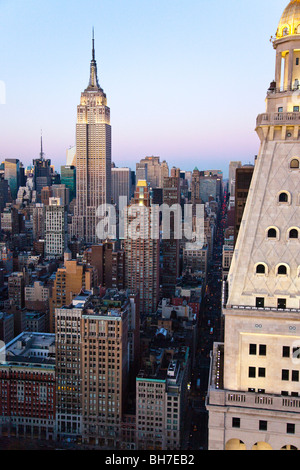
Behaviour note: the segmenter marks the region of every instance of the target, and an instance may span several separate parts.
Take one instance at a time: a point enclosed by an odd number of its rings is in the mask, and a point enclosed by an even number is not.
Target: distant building
[[[150,187],[151,188],[163,188],[163,182],[164,178],[169,176],[169,169],[168,165],[166,161],[160,162],[160,157],[156,156],[148,156],[143,159],[141,159],[139,163],[136,164],[136,181],[141,180],[146,180]]]
[[[134,197],[129,207],[129,215],[125,222],[127,230],[135,218],[136,220],[136,214],[130,214],[130,206],[135,205],[146,208],[141,210],[140,216],[142,229],[141,233],[136,236],[132,236],[128,231],[124,238],[125,262],[125,285],[132,291],[138,291],[140,295],[140,308],[141,314],[152,313],[156,311],[157,306],[159,299],[159,240],[151,236],[151,227],[155,230],[151,221],[151,205],[150,192],[146,181],[138,181]]]
[[[17,159],[6,159],[4,162],[4,176],[5,178],[8,182],[12,199],[15,200],[17,197],[17,193],[21,182],[20,171],[20,161]]]
[[[55,348],[55,339],[54,335],[27,332],[23,332],[4,347],[0,352],[1,358],[5,356],[5,362],[0,361],[0,436],[21,438],[55,440],[56,436],[56,424],[55,420],[56,408]]]
[[[76,199],[76,166],[70,165],[64,165],[66,166],[61,166],[61,184],[64,184],[68,189],[69,187],[70,195],[70,203],[75,197]]]
[[[45,209],[45,256],[54,258],[57,257],[63,257],[64,252],[67,247],[68,228],[67,221],[67,213],[66,206],[62,204],[61,199],[53,197],[49,199],[49,205]]]
[[[112,201],[119,209],[119,197],[124,195],[127,199],[125,204],[128,205],[130,201],[132,193],[132,173],[130,168],[122,168],[112,167],[111,170],[112,194]]]

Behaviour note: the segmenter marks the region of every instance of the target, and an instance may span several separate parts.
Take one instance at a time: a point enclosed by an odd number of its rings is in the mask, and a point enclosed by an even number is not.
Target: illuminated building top
[[[300,35],[300,0],[291,0],[287,7],[285,9],[281,17],[276,34],[276,40],[286,36],[296,35]]]

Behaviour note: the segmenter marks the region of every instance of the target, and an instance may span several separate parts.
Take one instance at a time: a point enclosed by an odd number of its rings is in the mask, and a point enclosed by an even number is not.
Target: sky
[[[66,163],[66,150],[75,144],[76,114],[81,92],[88,86],[93,26],[95,31],[95,44],[99,83],[106,94],[111,113],[112,139],[112,160],[118,166],[128,166],[135,170],[135,165],[142,157],[154,155],[183,170],[203,169],[221,169],[227,178],[230,161],[240,160],[243,164],[252,163],[259,150],[259,140],[255,130],[256,116],[265,111],[265,96],[270,83],[275,77],[275,52],[269,38],[275,34],[279,20],[288,0],[76,0],[0,0],[0,159],[19,158],[26,167],[39,156],[41,129],[45,157],[50,158],[57,171]]]

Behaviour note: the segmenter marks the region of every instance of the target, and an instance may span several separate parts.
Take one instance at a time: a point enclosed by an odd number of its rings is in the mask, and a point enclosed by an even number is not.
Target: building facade
[[[261,142],[260,150],[255,165],[250,188],[228,277],[228,298],[224,300],[223,312],[225,320],[224,344],[215,344],[212,359],[207,407],[209,412],[209,450],[291,450],[300,449],[300,365],[299,360],[300,326],[299,316],[300,308],[299,278],[300,266],[300,253],[299,249],[300,227],[299,185],[300,151],[299,128],[300,123],[299,94],[295,93],[297,84],[300,42],[300,0],[292,0],[283,12],[273,43],[276,55],[275,83],[272,82],[267,94],[265,113],[258,115],[256,130]]]
[[[99,206],[111,203],[111,139],[110,110],[107,104],[107,99],[103,89],[99,86],[97,74],[97,66],[95,58],[94,39],[93,44],[92,59],[90,67],[90,78],[88,86],[81,95],[80,104],[77,109],[76,140],[76,204],[72,221],[72,235],[79,239],[83,239],[86,243],[95,243],[98,239],[96,233],[96,226],[98,222],[97,210]]]

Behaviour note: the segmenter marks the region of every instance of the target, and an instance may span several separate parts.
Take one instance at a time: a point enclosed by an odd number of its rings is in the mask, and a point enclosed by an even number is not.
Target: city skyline
[[[99,81],[109,97],[112,111],[112,160],[118,166],[130,166],[133,170],[136,162],[147,155],[158,155],[172,166],[179,166],[184,170],[192,170],[195,166],[221,168],[226,178],[229,160],[240,160],[244,163],[253,163],[259,144],[254,128],[257,114],[264,111],[262,103],[269,85],[273,79],[272,46],[268,41],[279,19],[277,14],[285,8],[286,0],[268,1],[261,4],[256,0],[248,4],[235,1],[224,3],[220,1],[158,2],[154,0],[146,4],[134,0],[107,2],[95,2],[91,0],[83,4],[66,1],[39,3],[35,0],[0,2],[3,25],[0,38],[6,46],[3,52],[3,67],[0,79],[5,86],[5,103],[0,106],[4,139],[1,139],[0,158],[19,158],[26,167],[38,156],[40,132],[42,128],[45,155],[58,170],[66,161],[66,149],[75,144],[75,113],[81,89],[87,86],[92,28],[95,27]],[[246,89],[248,98],[246,104],[241,96]],[[214,132],[218,128],[219,139],[215,139]],[[242,98],[232,100],[232,93]]]

